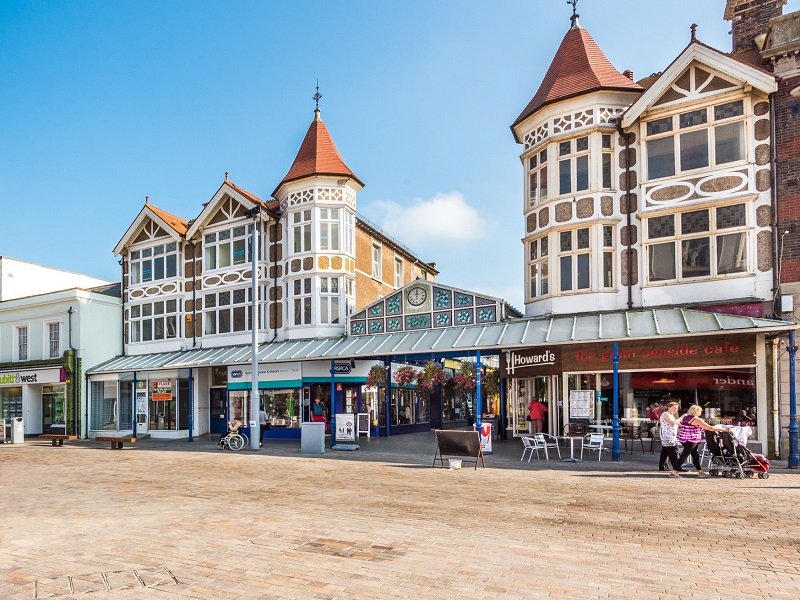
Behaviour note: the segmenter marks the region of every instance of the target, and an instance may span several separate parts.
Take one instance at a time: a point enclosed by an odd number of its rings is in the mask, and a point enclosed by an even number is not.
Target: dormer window
[[[745,132],[744,105],[742,99],[650,121],[646,123],[646,147],[648,180],[674,176],[679,173],[745,160]]]
[[[130,259],[130,281],[132,285],[171,278],[177,276],[177,244],[173,242],[131,252]]]

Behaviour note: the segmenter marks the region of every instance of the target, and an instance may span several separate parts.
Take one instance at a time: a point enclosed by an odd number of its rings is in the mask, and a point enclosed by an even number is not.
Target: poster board
[[[335,437],[337,442],[352,442],[356,441],[356,415],[352,414],[336,414],[335,419],[336,434]]]
[[[357,436],[365,435],[370,438],[370,413],[359,413],[356,415],[357,419]]]
[[[594,390],[571,390],[569,398],[569,413],[570,419],[593,419],[594,405],[595,394]]]

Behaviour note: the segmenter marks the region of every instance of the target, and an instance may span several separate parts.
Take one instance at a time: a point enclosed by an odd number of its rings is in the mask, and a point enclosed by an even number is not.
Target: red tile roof
[[[188,224],[187,221],[183,219],[156,207],[151,204],[146,200],[146,206],[169,225],[174,230],[181,235],[185,235],[188,228]]]
[[[244,189],[232,183],[227,177],[227,172],[226,174],[225,183],[236,191],[263,208],[270,210],[274,210],[278,208],[279,204],[276,200],[265,201]]]
[[[363,187],[363,184],[342,159],[317,109],[315,113],[315,117],[307,132],[292,166],[280,184],[273,193],[274,196],[283,185],[289,182],[316,175],[332,175],[352,178]]]
[[[579,95],[603,89],[616,90],[642,91],[642,87],[615,69],[588,32],[580,26],[573,26],[566,34],[536,94],[512,125],[512,131],[515,126],[546,105]]]

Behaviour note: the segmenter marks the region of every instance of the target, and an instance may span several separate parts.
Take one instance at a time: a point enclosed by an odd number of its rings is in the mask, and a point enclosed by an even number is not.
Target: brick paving
[[[523,448],[518,440],[498,444],[483,470],[430,468],[434,450],[432,433],[361,442],[362,451],[300,456],[298,442],[269,442],[261,452],[221,452],[208,437],[192,443],[145,440],[134,447],[112,452],[106,443],[80,441],[54,449],[49,442],[29,440],[22,446],[0,445],[0,599],[85,598],[347,599],[416,598],[605,598],[609,599],[754,598],[796,599],[800,594],[800,525],[797,519],[800,477],[778,462],[768,480],[696,479],[692,473],[677,481],[655,471],[656,456],[636,451],[619,463],[590,461],[573,464],[533,459],[530,464],[518,462]]]

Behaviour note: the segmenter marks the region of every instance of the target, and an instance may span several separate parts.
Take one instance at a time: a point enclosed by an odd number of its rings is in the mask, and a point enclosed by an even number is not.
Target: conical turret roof
[[[576,96],[603,89],[642,92],[643,88],[628,77],[615,69],[586,29],[577,24],[577,19],[573,19],[573,25],[566,34],[538,90],[532,99],[512,125],[512,131],[515,126],[546,105]]]
[[[314,118],[308,130],[295,159],[290,169],[273,193],[273,197],[284,184],[308,177],[320,175],[339,176],[351,178],[363,187],[363,183],[343,161],[324,123],[321,119],[319,109],[316,109]]]

